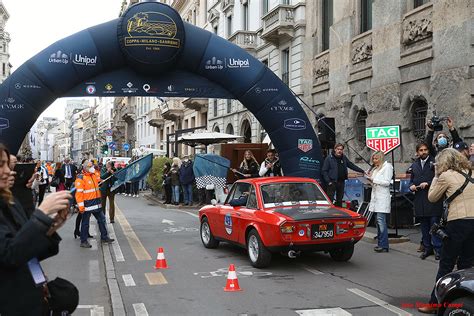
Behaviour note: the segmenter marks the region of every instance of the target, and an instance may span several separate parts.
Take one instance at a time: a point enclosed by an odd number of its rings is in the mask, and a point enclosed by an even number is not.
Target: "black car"
[[[439,303],[438,315],[447,315],[451,316],[458,315],[474,315],[474,268],[459,270],[450,273],[440,279],[436,285],[435,293]]]

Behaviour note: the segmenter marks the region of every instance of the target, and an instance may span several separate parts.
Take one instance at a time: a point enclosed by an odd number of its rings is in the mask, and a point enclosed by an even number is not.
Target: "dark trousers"
[[[336,199],[334,203],[337,206],[341,207],[342,205],[342,201],[344,194],[345,182],[343,179],[342,181],[332,182],[332,184],[327,186],[327,188],[326,192],[331,201],[334,201],[334,194],[336,195]]]
[[[109,217],[110,221],[114,221],[115,211],[115,202],[114,204],[115,193],[109,191],[111,190],[109,188],[105,193],[101,194],[101,203],[104,214],[105,216],[106,212],[106,202],[108,197],[109,203]]]
[[[38,205],[40,205],[42,202],[43,201],[47,186],[49,185],[46,184],[43,184],[39,185],[38,201]]]
[[[139,182],[137,181],[132,183],[131,184],[131,194],[134,195],[138,195],[139,193]]]
[[[474,219],[461,219],[457,220],[449,221],[446,226],[446,233],[448,234],[449,238],[442,246],[438,272],[436,278],[436,282],[445,275],[453,271],[453,270],[457,260],[457,268],[462,269],[471,268],[474,258]],[[437,300],[433,290],[431,294],[430,303],[437,303]]]
[[[83,243],[87,241],[88,237],[89,228],[90,222],[90,218],[91,214],[95,217],[98,223],[99,228],[101,235],[101,239],[104,240],[108,239],[108,233],[106,227],[106,222],[104,214],[101,208],[98,209],[93,211],[87,211],[82,214],[81,233],[81,242]]]
[[[76,235],[80,235],[80,230],[82,218],[82,213],[78,212],[76,217],[75,226],[75,233]],[[89,236],[89,231],[88,234]]]
[[[165,198],[165,202],[166,204],[170,204],[171,203],[172,193],[171,185],[169,184],[165,185],[164,186]]]
[[[65,178],[65,184],[66,190],[70,190],[71,187],[74,182],[72,178]]]
[[[429,252],[433,250],[436,252],[439,252],[441,248],[442,244],[442,242],[437,236],[433,235],[433,236],[429,233],[431,228],[434,223],[439,223],[440,219],[440,217],[433,216],[431,217],[419,217],[422,235],[422,242],[424,246],[425,250],[425,252]]]

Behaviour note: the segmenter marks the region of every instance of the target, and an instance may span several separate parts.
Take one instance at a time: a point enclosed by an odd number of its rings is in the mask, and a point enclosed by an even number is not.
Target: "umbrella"
[[[195,146],[199,144],[208,145],[213,144],[224,143],[235,140],[239,138],[243,138],[243,136],[217,132],[204,132],[200,133],[195,133],[187,135],[184,135],[178,138],[178,143],[183,143],[190,146]]]

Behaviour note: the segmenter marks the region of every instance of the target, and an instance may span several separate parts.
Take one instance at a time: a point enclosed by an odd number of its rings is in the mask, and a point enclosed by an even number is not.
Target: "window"
[[[414,8],[416,8],[425,4],[431,1],[429,0],[414,0]]]
[[[265,15],[267,12],[268,14],[269,6],[268,0],[263,0],[262,15]]]
[[[290,59],[289,61],[290,56],[289,52],[289,48],[288,48],[282,51],[282,81],[287,85],[289,85],[289,69]]]
[[[229,15],[227,18],[227,37],[230,37],[232,34],[232,15]]]
[[[282,0],[282,4],[285,5],[289,5],[290,4],[290,0]]]
[[[243,30],[248,30],[249,28],[249,17],[248,4],[246,3],[244,4],[243,5]]]
[[[361,2],[361,9],[360,24],[361,22],[360,28],[360,32],[363,33],[367,31],[372,29],[372,1],[374,0],[360,0]]]
[[[225,100],[227,101],[227,112],[228,114],[232,112],[232,100],[230,99]]]
[[[214,34],[216,34],[217,36],[218,30],[218,26],[217,25],[213,27]]]
[[[322,51],[328,50],[330,45],[329,46],[330,28],[333,23],[333,1],[331,0],[322,0]]]
[[[251,190],[250,194],[249,194],[246,207],[252,209],[258,209],[258,205],[256,196],[254,188],[252,186]]]
[[[263,61],[262,59],[262,63],[267,67],[268,67],[268,59],[264,59]]]
[[[412,115],[413,129],[413,133],[417,140],[422,141],[424,138],[426,131],[426,126],[425,126],[428,107],[426,102],[423,100],[416,100],[413,105]]]
[[[366,136],[365,132],[366,126],[366,121],[368,116],[366,110],[362,108],[357,115],[356,122],[356,132],[357,138],[360,143],[365,144],[366,142]]]
[[[226,133],[229,134],[233,135],[234,133],[234,129],[232,125],[232,124],[229,123],[226,128]]]
[[[232,189],[225,202],[225,204],[227,204],[233,199],[237,199],[243,195],[245,191],[246,192],[249,192],[251,188],[251,185],[247,183],[236,183],[232,188]]]
[[[6,65],[7,64],[3,63],[3,72],[2,72],[5,77],[6,74]]]
[[[217,99],[214,99],[213,108],[214,117],[217,117],[218,113],[217,103]]]

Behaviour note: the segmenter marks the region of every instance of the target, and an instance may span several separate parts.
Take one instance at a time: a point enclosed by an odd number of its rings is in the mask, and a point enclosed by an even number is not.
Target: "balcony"
[[[168,101],[170,102],[165,102],[160,105],[161,113],[161,115],[165,120],[176,121],[183,118],[184,114],[184,108],[182,104],[176,99],[172,99]]]
[[[234,0],[222,0],[221,3],[221,8],[224,13],[225,13],[229,10],[231,10],[234,6]]]
[[[159,109],[155,109],[150,112],[148,123],[148,124],[152,126],[160,129],[161,128],[164,126],[165,121],[162,117]]]
[[[126,106],[122,107],[121,112],[120,114],[122,119],[128,124],[133,124],[136,119],[136,116],[135,111],[132,105],[124,105]]]
[[[184,104],[185,108],[197,111],[199,112],[200,111],[204,108],[207,108],[208,104],[208,99],[200,98],[188,98],[181,102]]]
[[[277,43],[281,40],[288,40],[294,37],[295,25],[295,20],[294,16],[295,12],[295,8],[290,5],[279,5],[262,17],[263,23],[263,28],[261,36],[264,39],[273,43]]]
[[[229,41],[237,45],[246,50],[250,51],[254,51],[257,47],[257,32],[253,31],[239,30],[233,34],[229,37]]]

